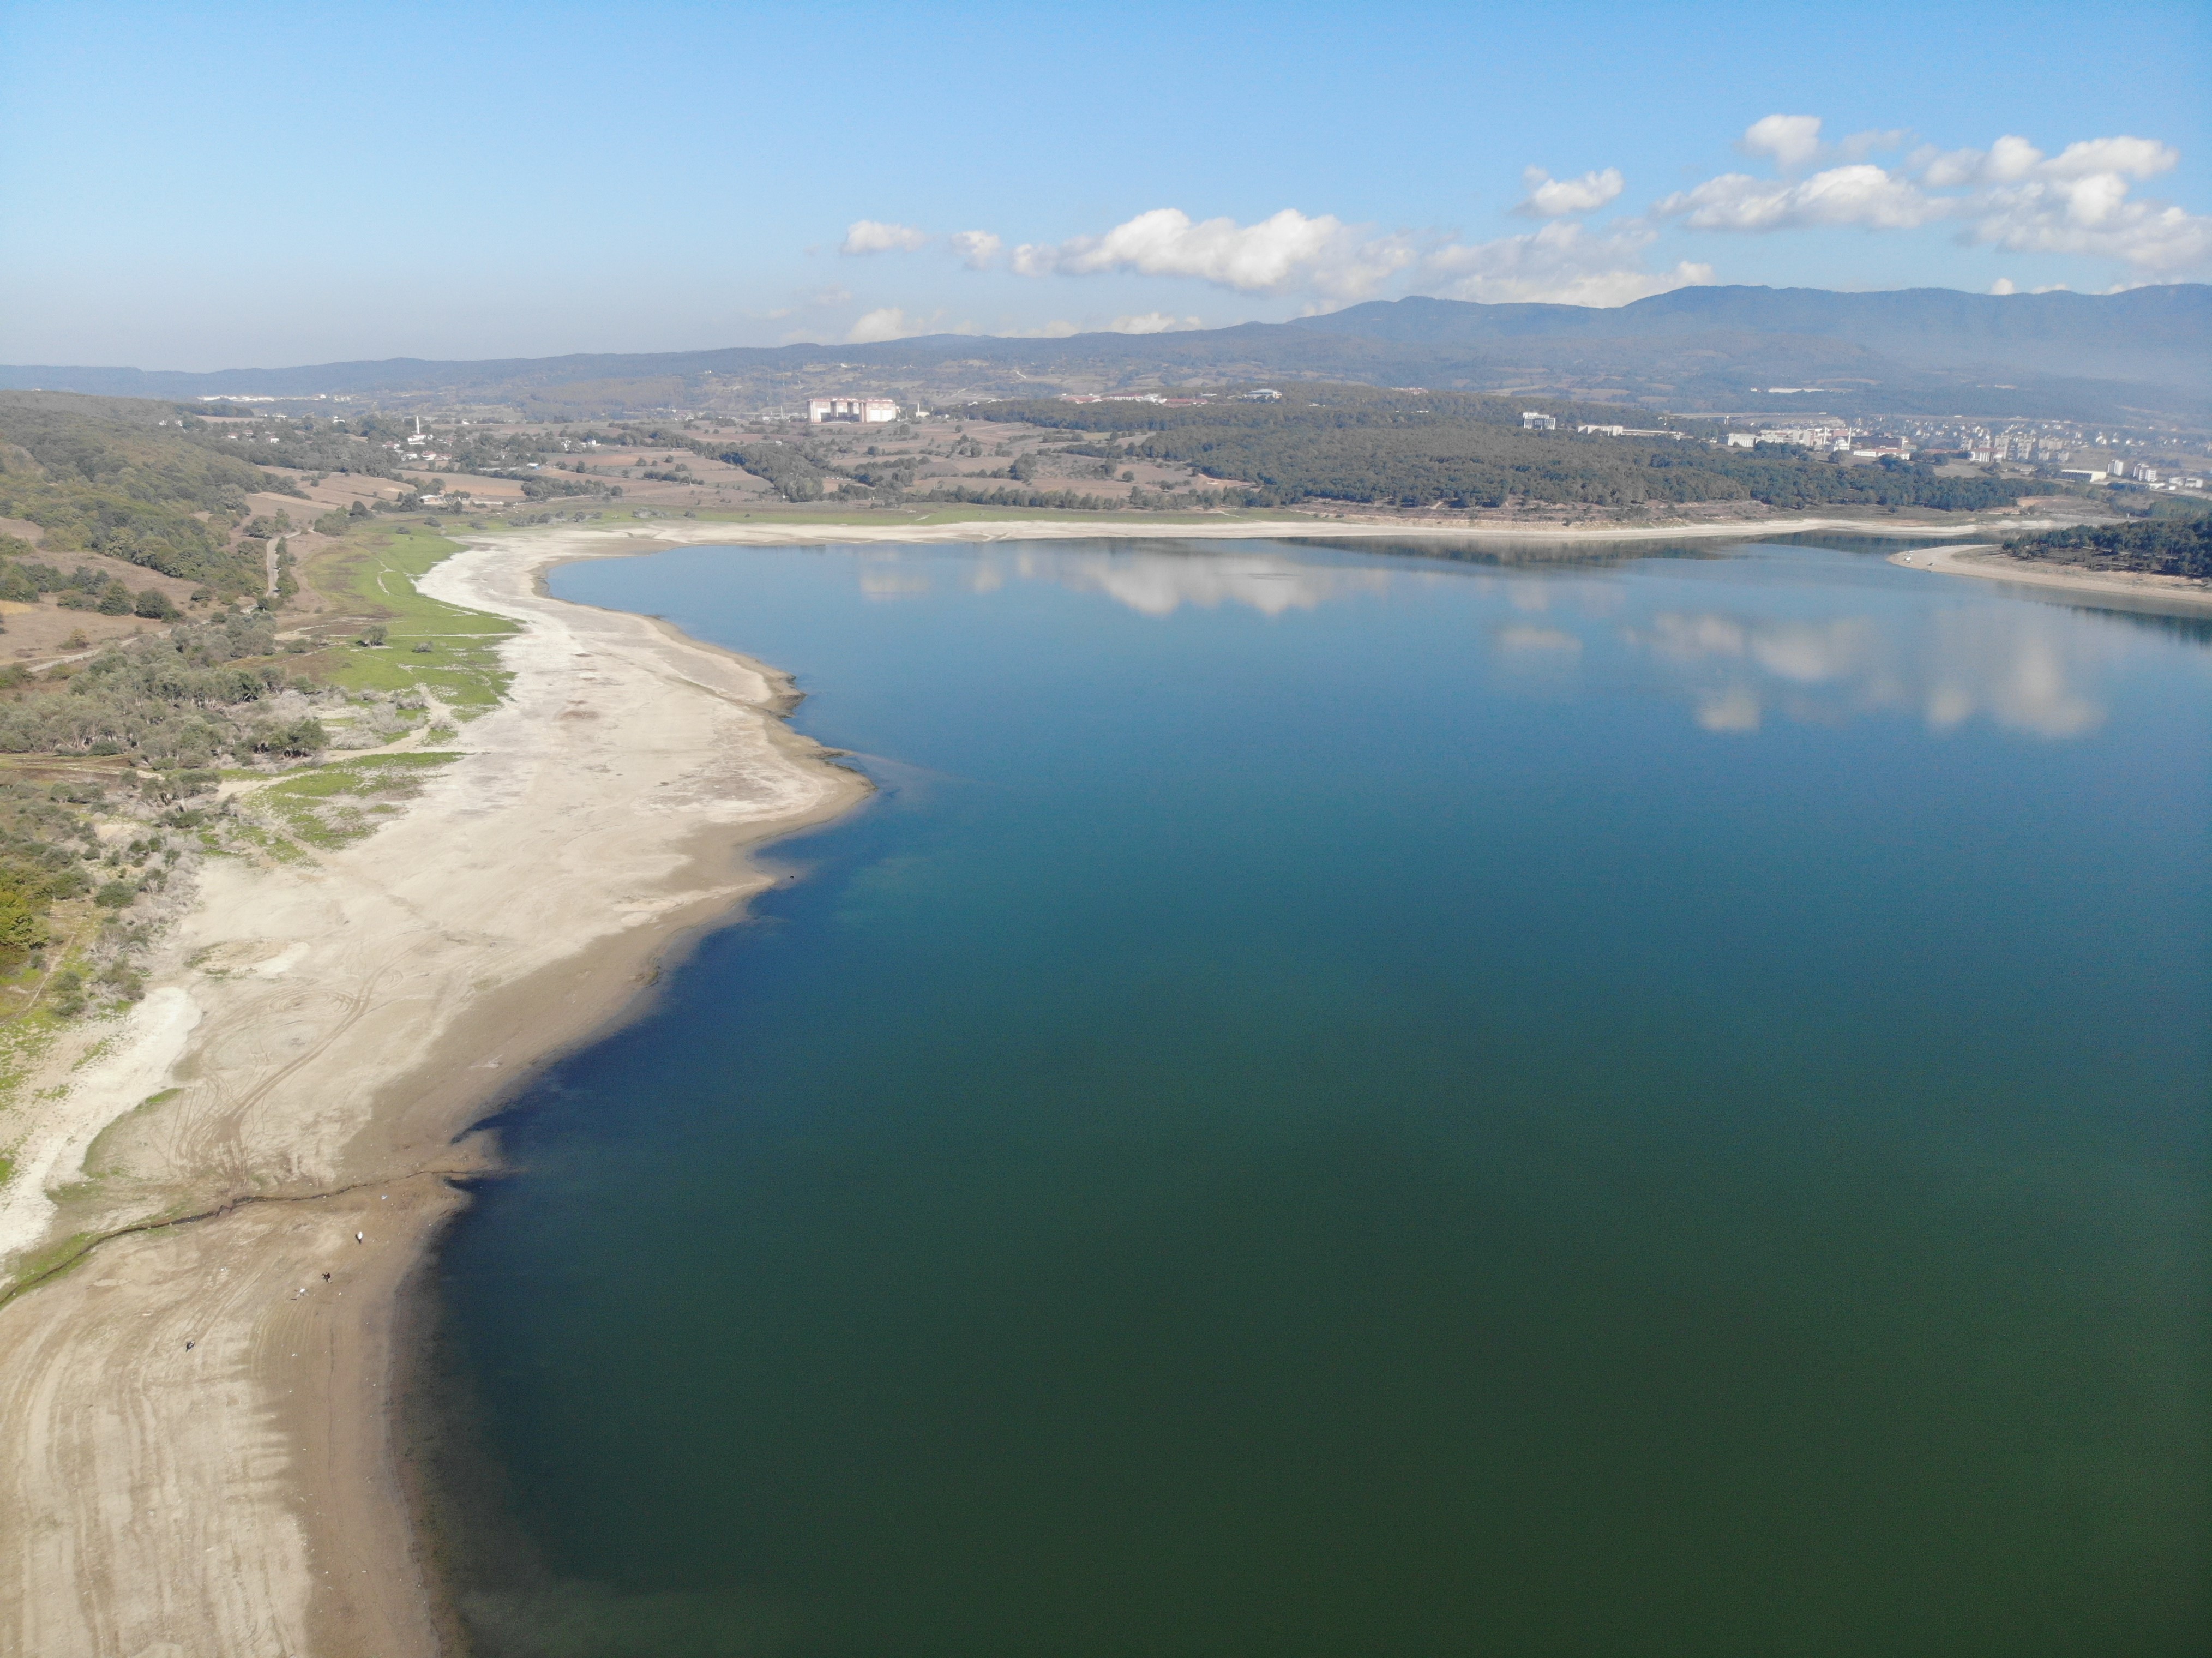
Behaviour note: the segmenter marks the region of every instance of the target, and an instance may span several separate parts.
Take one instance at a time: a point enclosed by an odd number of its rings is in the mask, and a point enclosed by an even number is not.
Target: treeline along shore
[[[1660,437],[1574,429],[1578,425],[1619,425],[1619,410],[1545,402],[1535,407],[1559,424],[1546,430],[1522,426],[1523,400],[1444,393],[1390,392],[1355,386],[1311,386],[1268,400],[1236,400],[1178,408],[1134,402],[1020,401],[973,405],[963,412],[978,418],[1097,434],[1067,451],[1112,463],[1140,457],[1171,460],[1232,484],[1225,498],[1235,506],[1279,507],[1319,501],[1399,507],[1498,507],[1516,501],[1631,509],[1735,501],[1787,511],[1842,505],[1981,511],[2013,503],[2031,487],[2020,480],[1949,475],[1936,467],[1888,458],[1862,466],[1784,444],[1763,442],[1750,449],[1721,447],[1686,428]]]

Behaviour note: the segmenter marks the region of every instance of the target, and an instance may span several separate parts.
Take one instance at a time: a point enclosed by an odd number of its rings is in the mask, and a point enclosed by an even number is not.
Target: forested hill
[[[1138,458],[1174,462],[1236,485],[1231,498],[1255,507],[1326,501],[1407,507],[1493,507],[1534,503],[1571,503],[1634,511],[1692,502],[1756,501],[1784,511],[1840,504],[1978,511],[2015,501],[2027,484],[1984,477],[1958,477],[1894,459],[1863,465],[1815,456],[1791,446],[1762,444],[1752,450],[1717,447],[1701,437],[1632,437],[1573,431],[1574,416],[1598,411],[1553,404],[1565,417],[1558,431],[1523,430],[1519,401],[1337,386],[1276,401],[1237,401],[1179,409],[1142,402],[1012,401],[969,406],[966,416],[1109,435],[1109,440],[1068,449],[1111,463]]]
[[[40,526],[48,550],[101,552],[166,574],[198,581],[222,597],[262,592],[267,570],[259,542],[232,542],[232,531],[249,518],[247,496],[260,491],[298,495],[297,486],[217,448],[191,429],[194,418],[168,404],[52,394],[0,392],[0,517],[24,519]]]
[[[475,361],[388,361],[200,374],[47,366],[0,367],[0,385],[161,398],[354,396],[399,410],[414,403],[500,404],[531,419],[689,408],[741,411],[860,387],[943,408],[975,398],[1277,378],[1482,392],[1534,391],[1687,412],[1759,408],[1778,414],[1815,410],[1854,419],[1918,414],[2138,422],[2147,415],[2212,423],[2212,288],[2198,283],[2108,295],[1974,295],[1936,289],[1859,295],[1748,288],[1687,288],[1618,308],[1474,304],[1419,299],[1358,306],[1322,318],[1153,335],[1097,333],[1049,339],[939,335],[889,342]]]
[[[2166,384],[2202,392],[2212,389],[2212,285],[2174,283],[2098,296],[2066,292],[1997,296],[1934,288],[1857,293],[1741,286],[1685,288],[1613,308],[1526,304],[1482,304],[1426,298],[1370,302],[1286,325],[1292,328],[1409,344],[1455,345],[1534,339],[1657,339],[1723,331],[1828,339],[1923,368],[2005,364],[2057,375]]]

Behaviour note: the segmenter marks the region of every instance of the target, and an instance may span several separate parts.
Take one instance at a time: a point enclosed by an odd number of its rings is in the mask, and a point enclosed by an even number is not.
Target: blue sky
[[[2212,10],[2195,5],[744,5],[150,6],[15,0],[0,7],[0,361],[201,368],[400,355],[468,357],[844,340],[951,329],[997,333],[1226,325],[1406,295],[1614,304],[1692,281],[1851,288],[2082,288],[2212,277]]]

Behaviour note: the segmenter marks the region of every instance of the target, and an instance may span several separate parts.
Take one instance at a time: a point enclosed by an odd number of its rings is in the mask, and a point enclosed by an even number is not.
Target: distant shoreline
[[[1888,556],[1889,563],[1942,574],[1972,577],[2086,595],[2128,599],[2133,607],[2157,609],[2185,615],[2212,615],[2212,584],[2179,576],[2091,570],[2083,567],[2020,559],[2006,555],[1996,543],[1979,543],[1968,545],[1895,553]]]
[[[560,531],[681,544],[725,544],[750,545],[840,541],[951,543],[1071,538],[1295,539],[1325,538],[1478,540],[1541,544],[1744,538],[1813,533],[1849,534],[1893,539],[1937,539],[1989,534],[1992,526],[1985,519],[1937,525],[1894,520],[1862,520],[1813,515],[1642,525],[1525,525],[1490,523],[1444,524],[1356,518],[1240,519],[1145,514],[961,519],[941,522],[799,518],[655,518],[630,524],[617,519],[589,525],[553,525]],[[2008,531],[2057,527],[2057,521],[2008,519]]]

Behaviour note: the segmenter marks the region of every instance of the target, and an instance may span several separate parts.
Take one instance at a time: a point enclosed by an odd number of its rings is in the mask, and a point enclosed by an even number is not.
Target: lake
[[[879,783],[867,806],[767,856],[796,877],[696,946],[639,1019],[555,1067],[500,1120],[514,1176],[486,1184],[440,1260],[447,1363],[481,1455],[452,1478],[477,1543],[456,1555],[467,1619],[489,1655],[2179,1655],[2208,1649],[2208,1038],[2212,1021],[2212,626],[2064,604],[1899,568],[1851,544],[1676,547],[1626,560],[1498,565],[1275,542],[1104,542],[676,550],[557,570],[559,597],[647,612],[791,671],[809,696],[793,719]]]

